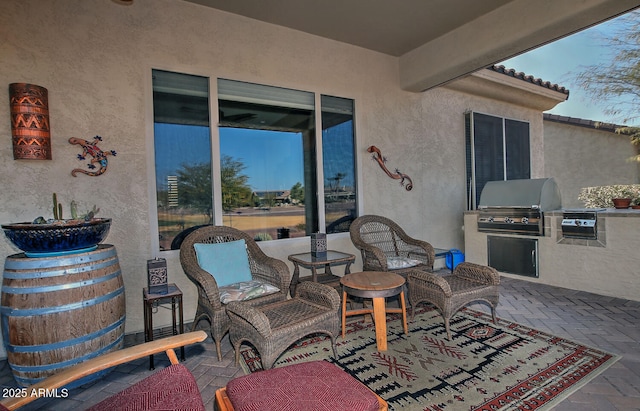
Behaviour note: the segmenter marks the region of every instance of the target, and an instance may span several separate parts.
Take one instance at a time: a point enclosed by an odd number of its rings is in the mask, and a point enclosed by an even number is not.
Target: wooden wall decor
[[[98,176],[104,174],[107,170],[108,164],[107,155],[116,156],[116,150],[101,150],[97,144],[102,141],[102,136],[95,136],[92,142],[82,139],[73,137],[69,139],[69,144],[80,145],[82,148],[82,153],[77,155],[78,160],[85,161],[87,156],[91,157],[90,161],[87,165],[88,171],[77,167],[71,171],[72,176],[76,177],[78,172],[90,176]]]
[[[412,190],[413,186],[411,178],[407,175],[401,172],[396,168],[394,174],[387,168],[385,164],[387,160],[382,154],[380,150],[375,146],[372,145],[366,150],[370,153],[372,153],[372,159],[378,162],[383,171],[392,179],[400,180],[400,185],[406,187],[404,188],[408,191]]]
[[[13,152],[15,160],[22,159],[52,160],[48,100],[48,90],[40,86],[24,83],[11,83],[9,87]]]

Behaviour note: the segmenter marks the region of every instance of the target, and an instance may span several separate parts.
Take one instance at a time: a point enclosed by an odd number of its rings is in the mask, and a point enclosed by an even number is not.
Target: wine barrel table
[[[3,341],[7,354],[7,359],[17,384],[24,387],[35,383],[68,367],[105,353],[119,349],[123,347],[126,311],[124,286],[116,250],[113,245],[101,244],[95,250],[56,256],[28,257],[23,253],[7,256],[4,268],[0,309]],[[85,384],[103,376],[104,372],[92,375],[76,382],[74,386]]]

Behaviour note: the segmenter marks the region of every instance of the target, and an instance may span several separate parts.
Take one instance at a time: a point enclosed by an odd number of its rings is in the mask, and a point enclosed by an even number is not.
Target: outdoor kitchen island
[[[640,301],[640,210],[608,208],[597,211],[597,233],[595,239],[577,238],[568,238],[563,235],[562,223],[565,210],[553,210],[544,212],[544,235],[539,236],[483,232],[478,231],[479,211],[468,211],[464,213],[465,253],[465,260],[481,264],[489,264],[488,239],[498,240],[505,242],[525,240],[535,244],[535,255],[531,254],[525,257],[535,259],[537,277],[510,273],[500,271],[503,276],[610,296]]]

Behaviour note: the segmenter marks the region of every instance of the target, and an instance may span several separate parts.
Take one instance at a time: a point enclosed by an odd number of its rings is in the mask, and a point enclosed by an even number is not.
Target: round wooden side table
[[[408,335],[408,328],[406,316],[406,308],[404,291],[405,279],[400,275],[388,272],[367,271],[348,274],[344,275],[339,282],[343,285],[342,306],[342,337],[345,338],[346,328],[346,317],[354,315],[373,314],[375,326],[376,340],[377,347],[379,351],[387,351],[387,338],[386,313],[401,313],[402,317],[404,332]],[[347,295],[364,298],[371,298],[373,302],[373,308],[366,308],[346,311]],[[389,308],[388,310],[385,306],[385,298],[395,296],[399,295],[400,305],[399,309]]]

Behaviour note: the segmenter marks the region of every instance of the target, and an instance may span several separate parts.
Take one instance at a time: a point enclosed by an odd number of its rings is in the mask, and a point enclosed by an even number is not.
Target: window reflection
[[[184,230],[194,226],[213,223],[211,172],[211,153],[208,102],[208,79],[203,77],[153,70],[154,139],[157,209],[160,250],[167,250],[178,246],[174,241],[177,235]]]
[[[190,228],[206,224],[224,224],[245,231],[260,240],[307,236],[316,231],[345,232],[356,215],[356,193],[353,100],[321,95],[322,138],[320,147],[316,147],[315,95],[309,92],[223,79],[217,79],[219,147],[211,147],[209,78],[157,70],[153,70],[154,137],[158,231],[161,250],[176,249]],[[223,215],[214,215],[213,182],[219,178],[221,185],[220,203]],[[319,180],[318,150],[323,150],[323,180]],[[212,155],[219,155],[220,170],[212,170]],[[319,209],[319,195],[324,197],[325,210]],[[325,225],[320,227],[323,212]]]
[[[223,223],[246,232],[259,240],[268,240],[280,238],[299,237],[306,235],[304,151],[304,134],[300,133],[253,129],[220,127],[220,150],[222,162],[221,172],[222,180]]]
[[[326,233],[347,232],[351,222],[357,215],[356,196],[355,161],[353,115],[353,100],[322,95],[321,99],[322,105],[322,141],[324,184],[325,214]]]

